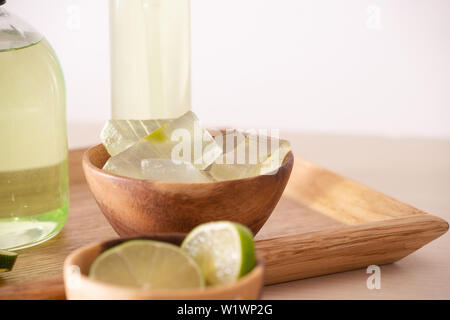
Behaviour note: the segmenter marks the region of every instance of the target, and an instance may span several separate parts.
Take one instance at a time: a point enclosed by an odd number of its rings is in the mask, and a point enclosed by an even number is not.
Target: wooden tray
[[[448,223],[444,220],[421,211],[296,157],[291,179],[280,202],[269,220],[257,236],[257,251],[263,256],[266,266],[266,285],[360,268],[373,264],[380,265],[394,262],[408,255],[448,231]],[[62,267],[65,257],[72,251],[89,243],[117,237],[115,233],[101,213],[86,184],[81,167],[81,158],[84,150],[73,150],[69,156],[70,180],[70,216],[67,225],[59,235],[42,245],[21,251],[13,272],[0,274],[0,299],[63,299]]]

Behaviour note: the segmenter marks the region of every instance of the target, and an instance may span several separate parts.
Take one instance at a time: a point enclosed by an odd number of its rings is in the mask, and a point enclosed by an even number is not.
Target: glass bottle
[[[62,228],[67,220],[68,210],[68,184],[67,145],[65,102],[65,87],[62,71],[54,51],[45,38],[20,19],[5,10],[5,0],[0,0],[0,249],[20,249],[40,243],[56,235]]]
[[[110,6],[110,14],[112,97],[112,118],[126,120],[167,119],[179,117],[191,109],[190,54],[190,0],[109,0]]]

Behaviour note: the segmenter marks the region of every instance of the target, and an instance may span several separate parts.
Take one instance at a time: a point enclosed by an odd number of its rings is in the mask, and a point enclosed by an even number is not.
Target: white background
[[[446,0],[192,0],[193,70],[193,109],[207,125],[251,127],[267,127],[293,130],[384,135],[450,137],[450,1]],[[20,16],[36,27],[50,40],[62,63],[67,83],[69,124],[99,123],[108,119],[110,114],[109,42],[108,0],[8,0],[6,8]]]

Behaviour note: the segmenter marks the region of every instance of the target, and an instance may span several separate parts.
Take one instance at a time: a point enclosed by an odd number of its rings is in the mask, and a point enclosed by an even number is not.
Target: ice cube
[[[105,125],[101,133],[101,140],[110,155],[114,156],[125,150],[137,142],[142,138],[148,135],[165,124],[172,120],[110,120]]]
[[[227,146],[226,153],[212,164],[208,171],[213,178],[219,181],[241,179],[259,175],[275,173],[277,169],[281,166],[285,157],[290,150],[290,143],[287,141],[265,136],[249,135],[245,135],[239,132],[234,132],[221,137],[227,142],[222,141],[224,147]],[[228,152],[230,146],[235,148]],[[232,142],[228,142],[230,138]],[[217,140],[221,141],[219,137]]]
[[[183,162],[179,164],[175,164],[171,159],[146,159],[141,162],[142,173],[145,179],[156,181],[166,181],[189,182],[209,182],[214,180],[207,173],[198,169],[188,162]]]

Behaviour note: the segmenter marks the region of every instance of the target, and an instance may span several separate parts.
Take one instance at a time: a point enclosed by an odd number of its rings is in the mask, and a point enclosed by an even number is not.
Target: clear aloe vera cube
[[[251,135],[245,135],[239,132],[234,132],[217,139],[223,144],[227,152],[212,164],[208,171],[213,178],[219,181],[241,179],[266,174],[275,173],[277,169],[281,166],[284,159],[291,148],[289,142],[285,140],[281,140],[265,136]],[[230,145],[232,147],[230,152]]]
[[[177,164],[169,159],[146,159],[141,161],[141,168],[143,177],[148,180],[161,181],[191,182],[208,182],[213,181],[209,174],[196,168],[189,162],[182,162]]]
[[[273,144],[269,154],[267,154],[266,158],[261,162],[260,167],[261,165],[260,174],[264,175],[274,173],[281,167],[286,156],[291,150],[291,146],[288,140],[278,140],[274,146]]]
[[[208,182],[213,180],[208,173],[198,169],[190,162],[175,162],[170,159],[151,158],[147,158],[149,154],[148,142],[141,141],[118,155],[111,157],[105,165],[103,169],[114,174],[139,179],[158,181],[198,182]]]
[[[199,169],[204,170],[214,162],[218,158],[222,155],[222,147],[218,144],[207,130],[203,129],[197,117],[191,112],[187,112],[185,115],[169,123],[164,125],[143,139],[141,143],[148,142],[148,158],[159,158],[170,159],[175,162],[189,162]]]
[[[114,156],[124,151],[136,143],[142,138],[147,136],[155,130],[172,120],[110,120],[105,125],[101,133],[101,140],[110,155]]]
[[[260,174],[260,168],[258,165],[242,164],[213,164],[208,171],[212,178],[217,181],[222,181],[242,179],[257,176]]]
[[[241,131],[231,130],[226,132],[228,133],[215,136],[215,140],[218,145],[222,147],[223,153],[221,156],[216,159],[215,163],[220,164],[234,164],[236,163],[245,164],[246,152],[246,141],[247,137]]]
[[[133,148],[136,150],[133,152],[128,152],[128,149],[121,153],[117,155],[110,158],[106,163],[103,168],[104,170],[117,175],[138,179],[143,179],[145,178],[141,169],[141,164],[142,158],[139,157],[139,148],[135,148],[139,143],[129,148]]]
[[[202,128],[197,118],[191,111],[181,117],[163,125],[122,152],[110,158],[105,165],[103,169],[116,174],[137,178],[146,179],[146,173],[141,169],[141,160],[158,159],[165,159],[169,161],[165,165],[160,167],[162,172],[167,168],[171,168],[172,172],[179,172],[178,182],[183,180],[183,173],[179,170],[175,170],[183,167],[187,168],[187,164],[199,170],[203,170],[209,166],[218,158],[222,155],[222,149],[208,132]],[[208,172],[204,174],[208,177]],[[173,163],[169,166],[169,162]],[[158,170],[155,166],[154,170]],[[181,167],[174,167],[178,165]]]

